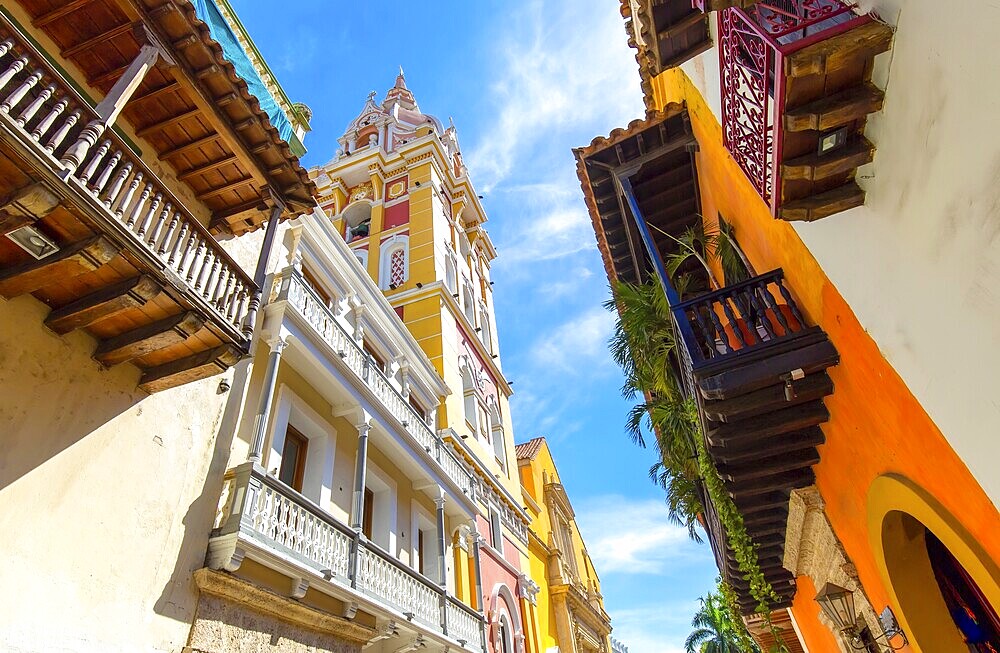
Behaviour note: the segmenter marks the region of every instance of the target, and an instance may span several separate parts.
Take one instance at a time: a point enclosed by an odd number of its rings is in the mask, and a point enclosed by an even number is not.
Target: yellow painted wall
[[[790,224],[772,219],[768,210],[722,144],[721,126],[698,90],[680,69],[664,72],[653,81],[657,106],[685,101],[700,148],[697,159],[704,216],[722,214],[735,227],[738,240],[758,271],[782,267],[789,285],[809,323],[821,325],[841,354],[841,363],[830,371],[836,392],[826,400],[832,419],[823,427],[828,442],[820,448],[821,462],[816,466],[817,484],[825,501],[827,516],[856,567],[876,613],[889,604],[907,627],[905,610],[901,610],[880,558],[881,519],[869,523],[870,489],[877,480],[890,474],[905,477],[929,495],[949,524],[934,531],[940,537],[964,545],[962,561],[995,605],[1000,605],[997,564],[1000,559],[1000,541],[995,537],[1000,517],[992,501],[881,351],[849,305]],[[794,608],[796,618],[806,633],[822,628],[811,611]],[[890,302],[895,290],[884,286],[883,292]],[[833,226],[840,216],[834,215],[825,220]],[[877,285],[880,277],[872,275],[867,282]],[[857,268],[855,275],[875,274]]]

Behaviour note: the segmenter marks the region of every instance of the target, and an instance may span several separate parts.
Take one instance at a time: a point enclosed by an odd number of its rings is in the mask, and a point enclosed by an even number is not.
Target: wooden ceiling
[[[576,150],[579,175],[609,279],[634,283],[643,281],[652,268],[630,213],[624,212],[612,175],[612,169],[638,165],[638,170],[631,178],[638,203],[646,221],[651,227],[660,251],[666,251],[663,232],[675,235],[696,220],[701,208],[692,148],[696,145],[685,110],[681,105],[669,105],[665,111],[642,121],[635,121],[626,128],[613,131],[608,138],[598,137],[588,146]]]
[[[139,136],[151,145],[157,155],[211,212],[211,230],[239,234],[256,229],[267,217],[266,207],[275,201],[287,207],[282,216],[287,219],[312,206],[315,186],[243,82],[186,0],[24,0],[20,3],[31,16],[33,25],[43,30],[58,46],[61,56],[81,71],[90,84],[106,94],[125,71],[149,36],[160,43],[177,65],[162,59],[149,71],[121,114]]]

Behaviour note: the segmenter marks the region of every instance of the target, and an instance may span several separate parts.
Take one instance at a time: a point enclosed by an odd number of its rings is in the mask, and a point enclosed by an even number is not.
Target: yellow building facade
[[[532,578],[540,585],[536,605],[532,607],[537,627],[534,650],[544,653],[612,653],[611,620],[605,610],[598,576],[576,523],[572,505],[561,481],[550,449],[545,439],[540,437],[518,445],[516,451],[523,496],[532,519],[529,528],[529,554]]]

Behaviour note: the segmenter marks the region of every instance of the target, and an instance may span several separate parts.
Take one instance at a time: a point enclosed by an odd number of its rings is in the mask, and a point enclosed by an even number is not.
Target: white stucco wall
[[[995,503],[1000,503],[1000,477],[994,466],[1000,455],[1000,405],[996,372],[1000,367],[1000,135],[994,126],[1000,111],[1000,52],[993,46],[1000,27],[1000,7],[987,0],[942,3],[936,0],[866,0],[860,3],[897,28],[892,51],[877,58],[873,81],[887,92],[883,111],[871,117],[866,134],[878,148],[874,163],[859,170],[858,179],[867,192],[866,205],[810,224],[796,222],[795,229],[896,370]],[[683,67],[719,115],[718,50],[714,48]]]
[[[0,528],[3,556],[0,572],[0,650],[98,652],[179,651],[186,641],[197,598],[190,574],[202,565],[229,452],[229,440],[216,441],[227,395],[217,393],[221,375],[148,396],[135,388],[140,370],[128,364],[105,370],[90,358],[95,342],[80,331],[61,338],[41,326],[48,308],[29,296],[0,302],[0,414],[3,450],[0,456]],[[246,366],[241,365],[223,375],[230,380]]]

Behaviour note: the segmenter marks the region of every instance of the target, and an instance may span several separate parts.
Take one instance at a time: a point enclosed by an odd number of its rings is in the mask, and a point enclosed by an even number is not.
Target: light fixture
[[[333,578],[335,574],[332,569],[324,569],[319,572],[323,575],[325,580],[329,581]]]
[[[231,389],[231,385],[228,379],[224,378],[220,380],[217,391],[217,394],[223,394],[227,392]]]
[[[50,239],[39,231],[35,226],[29,224],[13,230],[6,234],[8,238],[31,255],[36,259],[42,259],[58,251],[59,247]]]
[[[453,293],[452,296],[456,299],[460,298],[459,297],[459,294],[457,293]]]
[[[868,650],[868,645],[862,636],[865,626],[859,626],[853,592],[847,589],[831,583],[827,583],[816,596],[815,600],[820,606],[824,614],[832,621],[834,625],[849,641],[852,647],[857,650]],[[877,635],[868,632],[868,637],[875,639],[884,639],[887,646],[893,650],[899,650],[908,644],[906,635],[898,625],[891,610],[887,607],[880,618],[883,632]],[[891,640],[898,636],[902,637],[902,644],[898,647],[892,644]]]
[[[849,133],[848,127],[844,127],[827,132],[820,135],[818,147],[818,155],[822,156],[841,148],[846,144]]]
[[[416,282],[415,284],[416,288],[421,289],[422,289],[423,285],[421,282]]]
[[[482,328],[480,327],[476,327],[475,330],[476,333],[480,333],[482,332]]]

